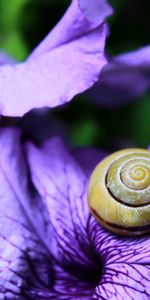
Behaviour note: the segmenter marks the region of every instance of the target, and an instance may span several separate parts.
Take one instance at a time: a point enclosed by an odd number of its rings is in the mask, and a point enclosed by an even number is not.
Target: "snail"
[[[130,236],[138,236],[150,232],[150,151],[142,149],[127,149],[115,152],[107,157],[97,165],[91,176],[88,187],[88,202],[91,212],[102,225],[113,232],[118,234]]]

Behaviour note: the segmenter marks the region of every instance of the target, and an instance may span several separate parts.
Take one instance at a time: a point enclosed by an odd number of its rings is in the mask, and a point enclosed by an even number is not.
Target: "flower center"
[[[82,287],[82,289],[85,289],[91,293],[93,290],[99,283],[101,279],[103,271],[104,268],[103,263],[99,256],[97,255],[93,249],[88,249],[88,253],[84,254],[87,255],[89,259],[89,262],[82,264],[83,263],[80,264],[74,263],[70,265],[70,264],[64,267],[64,269],[78,280],[79,280],[80,284]]]

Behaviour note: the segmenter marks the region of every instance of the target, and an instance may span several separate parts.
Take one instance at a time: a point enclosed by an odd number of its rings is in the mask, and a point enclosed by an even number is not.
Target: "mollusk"
[[[107,157],[97,165],[91,176],[88,188],[88,201],[91,212],[102,225],[108,229],[118,234],[135,236],[150,232],[150,151],[136,148],[137,149],[127,149],[119,151]]]

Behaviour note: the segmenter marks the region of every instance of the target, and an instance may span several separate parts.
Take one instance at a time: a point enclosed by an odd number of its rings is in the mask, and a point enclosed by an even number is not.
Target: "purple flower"
[[[96,100],[97,103],[107,107],[111,107],[121,105],[131,101],[137,100],[137,98],[146,92],[150,86],[150,46],[148,46],[132,52],[120,55],[109,60],[109,62],[103,69],[99,80],[89,92],[88,92],[91,97]]]
[[[0,66],[2,66],[6,64],[14,64],[15,62],[13,59],[4,52],[2,51],[0,51]]]
[[[22,147],[18,130],[6,129],[0,131],[0,184],[1,188],[0,229],[0,256],[0,299],[63,299],[67,300],[88,299],[109,299],[114,300],[131,299],[148,300],[150,296],[150,237],[129,239],[118,237],[104,230],[90,214],[87,204],[87,187],[88,175],[96,164],[105,154],[87,149],[85,157],[83,150],[77,153],[69,152],[59,138],[55,138],[48,141],[40,148],[36,148],[32,143]],[[91,160],[89,166],[88,162],[87,151]],[[84,164],[79,164],[82,157],[84,158]],[[91,153],[94,154],[92,165]]]
[[[0,237],[0,299],[21,300],[37,300],[56,299],[60,300],[99,299],[115,300],[130,299],[146,300],[150,299],[150,237],[129,239],[116,236],[103,229],[91,215],[87,203],[87,185],[90,173],[98,162],[107,154],[95,149],[89,149],[74,151],[68,151],[59,137],[48,140],[39,148],[32,143],[22,143],[22,133],[17,129],[1,129],[0,134]],[[74,0],[66,14],[60,22],[28,59],[25,63],[1,66],[0,95],[0,109],[2,114],[15,116],[22,115],[32,108],[45,106],[53,107],[69,101],[75,95],[91,87],[99,77],[99,72],[106,61],[104,57],[105,27],[103,23],[105,17],[112,11],[105,0],[88,2],[84,0]]]
[[[33,108],[48,107],[55,107],[71,100],[75,95],[80,93],[91,87],[98,79],[101,68],[106,64],[106,60],[104,56],[104,49],[106,34],[106,28],[104,23],[105,17],[112,13],[111,7],[107,4],[106,0],[94,1],[91,5],[91,12],[88,11],[86,2],[82,0],[73,0],[68,10],[61,20],[45,39],[33,52],[24,63],[1,66],[0,71],[0,114],[10,116],[21,116]]]

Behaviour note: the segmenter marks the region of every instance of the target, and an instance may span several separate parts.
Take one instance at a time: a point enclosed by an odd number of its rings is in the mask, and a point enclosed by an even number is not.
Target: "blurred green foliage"
[[[12,0],[14,1],[6,0],[1,0],[0,3],[0,37],[1,47],[13,56],[19,59],[23,59],[27,56],[28,52],[28,47],[23,35],[20,27],[21,19],[21,13],[26,2],[25,0]]]
[[[112,150],[130,146],[147,147],[150,142],[150,94],[148,93],[136,102],[125,105],[119,108],[109,109],[105,109],[102,107],[98,107],[83,96],[78,97],[70,103],[58,109],[54,109],[54,115],[62,121],[69,129],[69,137],[70,141],[73,145],[80,146],[94,145]],[[67,0],[0,0],[0,44],[2,49],[14,57],[18,60],[24,60],[34,47],[39,43],[58,21],[65,11],[71,1]],[[109,0],[115,10],[115,15],[109,18],[110,32],[107,43],[106,49],[109,54],[113,55],[135,49],[145,45],[150,44],[150,19],[149,15],[150,11],[150,0]]]

